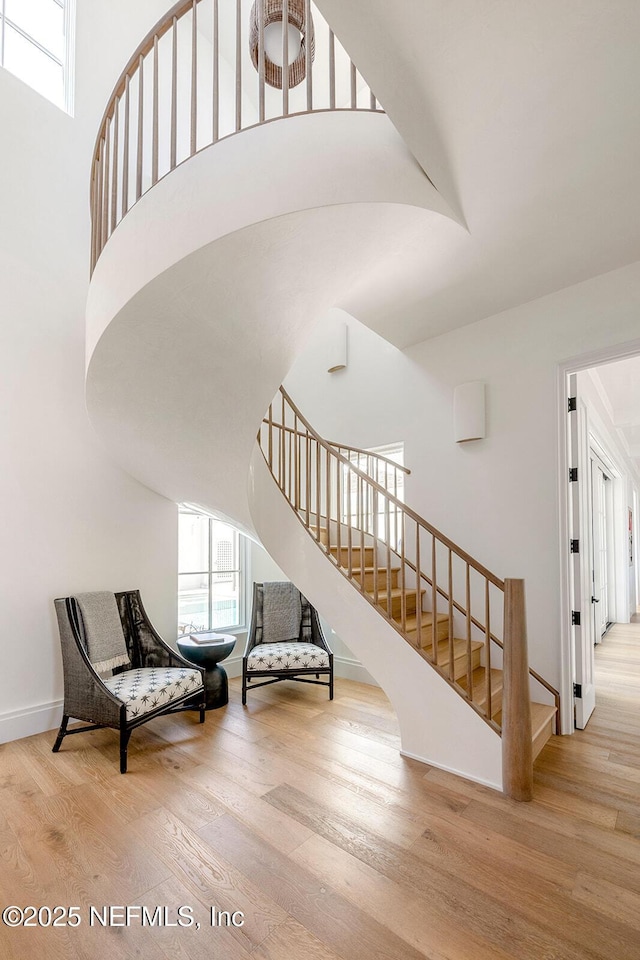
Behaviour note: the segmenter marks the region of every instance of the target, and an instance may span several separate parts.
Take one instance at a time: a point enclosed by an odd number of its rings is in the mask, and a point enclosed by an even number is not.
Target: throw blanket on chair
[[[96,672],[101,673],[130,663],[119,613],[114,593],[106,592],[80,593],[76,597],[82,616],[87,644],[87,654]]]
[[[302,608],[299,590],[291,582],[265,582],[263,586],[263,628],[262,643],[297,641],[300,635]]]

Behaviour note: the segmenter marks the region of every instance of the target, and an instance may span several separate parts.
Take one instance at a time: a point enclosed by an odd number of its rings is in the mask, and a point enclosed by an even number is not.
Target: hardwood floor
[[[51,753],[52,733],[0,746],[0,906],[79,906],[82,920],[78,928],[0,929],[0,956],[5,960],[33,958],[179,960],[416,960],[421,957],[449,960],[639,960],[640,951],[640,624],[613,627],[597,652],[598,706],[586,730],[568,738],[552,738],[537,759],[534,802],[519,805],[487,789],[399,756],[395,715],[379,689],[338,680],[335,701],[328,703],[325,690],[288,684],[250,692],[246,711],[240,706],[239,681],[232,681],[232,704],[210,715],[202,728],[191,713],[162,718],[132,734],[128,775],[119,775],[117,734],[102,730],[67,740],[58,756]],[[89,926],[89,906],[168,907],[167,920],[176,923],[176,907],[189,905],[202,927],[143,925],[137,913],[129,926]],[[244,926],[210,926],[210,908],[244,914]]]

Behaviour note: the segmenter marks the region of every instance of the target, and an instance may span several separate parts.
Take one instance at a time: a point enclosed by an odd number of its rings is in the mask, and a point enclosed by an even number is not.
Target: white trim
[[[197,576],[207,577],[207,611],[209,626],[194,633],[211,631],[236,635],[247,631],[248,577],[251,556],[248,544],[248,539],[231,521],[219,517],[210,511],[201,509],[192,504],[178,503],[178,554],[180,554],[180,516],[192,516],[206,519],[208,523],[208,560],[207,569],[180,571],[180,555],[178,560],[177,600],[178,618],[180,623],[180,583],[182,577]],[[238,578],[238,597],[237,610],[238,620],[237,624],[217,626],[213,625],[213,578],[216,573],[227,573]],[[213,548],[214,523],[221,523],[230,528],[237,543],[237,566],[228,571],[214,571]],[[180,638],[186,634],[180,634]]]
[[[62,718],[63,704],[62,699],[50,702],[0,714],[0,743],[5,743],[49,731],[55,731],[59,726]]]
[[[74,117],[75,101],[75,71],[76,49],[76,0],[66,0],[64,5],[65,27],[65,52],[64,75],[64,91],[65,103],[64,108],[70,116]]]
[[[18,77],[25,84],[70,116],[74,117],[75,93],[76,15],[76,0],[53,0],[54,3],[62,9],[64,24],[64,49],[61,59],[30,33],[6,15],[6,1],[0,0],[0,67],[5,68],[5,47],[6,25],[62,69],[63,92],[62,103],[51,99],[49,95],[36,89],[30,79]]]
[[[242,676],[242,662],[243,656],[240,654],[231,657],[225,660],[220,664],[224,669],[229,679],[237,678]]]
[[[334,655],[334,673],[337,677],[363,683],[374,686],[379,686],[375,680],[358,659]]]
[[[443,764],[435,763],[433,761],[401,749],[399,754],[403,757],[417,761],[426,765],[455,775],[463,779],[474,782],[498,791],[503,793],[503,787],[502,783],[492,781],[482,778],[473,776],[466,772],[463,772],[457,769]]]
[[[558,436],[558,496],[560,535],[559,539],[560,559],[560,676],[561,713],[560,723],[563,734],[574,734],[573,670],[571,616],[572,603],[571,596],[571,557],[568,546],[571,535],[571,521],[569,495],[569,479],[568,422],[567,401],[569,394],[568,376],[573,365],[559,365],[558,372],[556,406],[559,413]]]
[[[568,395],[568,375],[589,368],[635,356],[640,355],[640,338],[621,344],[607,347],[568,359],[557,365],[556,406],[558,413],[557,447],[558,451],[558,492],[560,571],[560,612],[561,616],[560,631],[560,690],[562,706],[561,713],[561,725],[564,734],[573,734],[574,728],[573,693],[571,616],[570,563],[569,543],[571,535],[569,508],[569,496],[568,417],[566,404]]]
[[[559,369],[568,372],[577,372],[608,363],[640,355],[640,338],[622,344],[610,346],[581,355],[568,358],[559,364]]]

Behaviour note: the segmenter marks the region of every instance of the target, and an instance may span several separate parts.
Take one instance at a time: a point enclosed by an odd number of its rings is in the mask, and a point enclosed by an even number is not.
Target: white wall
[[[333,324],[344,321],[344,315],[330,315],[317,329],[285,381],[289,393],[321,434],[359,446],[371,446],[398,440],[405,442],[405,463],[413,472],[407,479],[406,502],[500,576],[526,579],[531,664],[556,686],[560,678],[560,584],[558,498],[558,364],[565,359],[637,339],[640,334],[640,264],[634,264],[449,333],[400,352],[351,320],[348,370],[334,375],[326,374],[325,347]],[[453,391],[456,384],[478,379],[487,382],[487,439],[463,445],[453,442]]]
[[[166,636],[175,636],[176,604],[177,512],[175,505],[146,489],[111,464],[89,424],[84,404],[84,311],[88,282],[89,221],[88,210],[89,159],[102,111],[115,80],[134,47],[167,6],[166,0],[139,0],[133,5],[121,0],[78,0],[75,119],[67,116],[6,71],[0,70],[0,194],[0,355],[2,366],[0,381],[1,519],[0,598],[3,620],[0,684],[0,741],[50,728],[58,722],[62,692],[61,660],[52,601],[55,597],[82,590],[140,588],[151,618]]]

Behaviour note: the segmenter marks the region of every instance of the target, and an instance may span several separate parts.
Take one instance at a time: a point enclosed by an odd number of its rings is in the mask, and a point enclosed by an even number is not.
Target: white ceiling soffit
[[[636,187],[640,159],[640,56],[640,2],[631,0],[538,0],[534,3],[509,0],[406,0],[401,5],[382,0],[318,0],[318,5],[371,86],[413,154],[452,208],[459,210],[472,238],[464,254],[439,264],[440,283],[435,290],[429,276],[431,251],[418,234],[403,256],[401,291],[392,315],[381,315],[375,279],[342,306],[398,344],[408,345],[640,259],[640,190]]]

